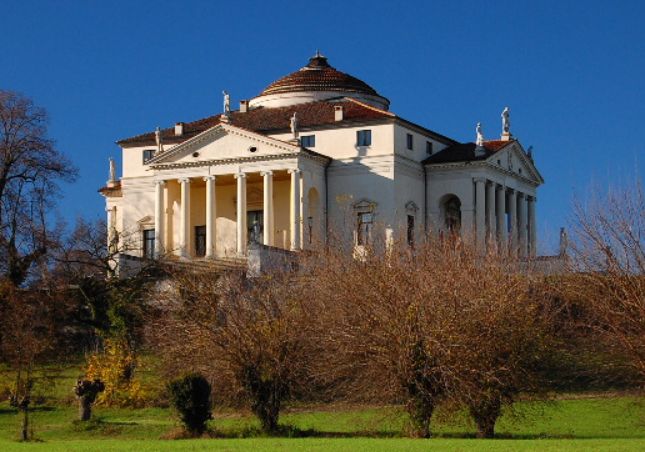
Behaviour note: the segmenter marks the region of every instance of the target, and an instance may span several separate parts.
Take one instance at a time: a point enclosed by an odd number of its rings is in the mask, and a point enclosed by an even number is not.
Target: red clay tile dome
[[[329,65],[327,58],[318,53],[309,59],[309,63],[299,70],[277,80],[264,89],[259,96],[250,100],[249,105],[252,108],[263,106],[268,108],[279,107],[320,100],[324,100],[336,97],[350,97],[385,110],[389,109],[389,101],[377,93],[374,89],[364,82],[348,74],[341,72]]]

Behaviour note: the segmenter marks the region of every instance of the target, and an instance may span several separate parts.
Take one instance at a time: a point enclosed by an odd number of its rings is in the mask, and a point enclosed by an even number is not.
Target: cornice
[[[489,162],[484,160],[485,161],[467,162],[456,162],[437,164],[426,165],[427,172],[438,172],[446,170],[457,170],[471,168],[475,168],[490,169],[503,175],[515,178],[537,188],[542,182],[527,178],[519,174],[502,168]]]

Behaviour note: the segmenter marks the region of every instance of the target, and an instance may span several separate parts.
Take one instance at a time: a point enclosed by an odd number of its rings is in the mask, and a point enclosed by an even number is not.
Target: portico
[[[475,178],[475,230],[477,243],[481,248],[500,245],[506,247],[513,253],[517,253],[520,257],[533,256],[536,250],[535,213],[535,207],[536,197],[519,189],[515,189],[485,178]]]
[[[228,174],[190,175],[177,178],[155,180],[155,248],[157,255],[174,255],[182,258],[244,256],[251,241],[285,249],[302,250],[302,213],[304,209],[302,196],[303,172],[297,168],[256,171],[258,170],[240,168],[237,172]],[[319,217],[316,221],[324,220]]]

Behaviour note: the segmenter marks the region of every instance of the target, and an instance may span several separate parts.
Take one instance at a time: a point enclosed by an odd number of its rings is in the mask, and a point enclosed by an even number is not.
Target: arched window
[[[442,201],[442,209],[444,221],[445,230],[455,233],[459,233],[461,226],[461,203],[458,197],[454,195],[449,195]]]

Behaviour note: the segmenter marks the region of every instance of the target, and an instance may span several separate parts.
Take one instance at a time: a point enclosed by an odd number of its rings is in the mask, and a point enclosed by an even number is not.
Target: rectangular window
[[[151,159],[154,157],[155,150],[153,149],[145,149],[147,150],[143,150],[143,163],[145,164]]]
[[[155,239],[155,229],[147,229],[143,231],[143,257],[149,259],[154,259]]]
[[[415,219],[413,215],[407,215],[407,242],[410,247],[414,247],[415,231]]]
[[[373,224],[373,213],[358,213],[357,241],[357,245],[362,246],[366,246],[370,244],[371,240]]]
[[[432,155],[433,153],[433,143],[429,141],[427,141],[426,144],[426,151],[427,155]]]
[[[409,150],[413,150],[413,135],[411,134],[407,134],[407,149]]]
[[[371,130],[360,130],[358,131],[357,132],[357,146],[371,146]]]
[[[304,136],[301,136],[301,146],[307,148],[315,147],[315,135],[308,135]]]
[[[200,226],[195,226],[195,253],[197,257],[201,257],[205,256],[206,248],[206,225]]]

